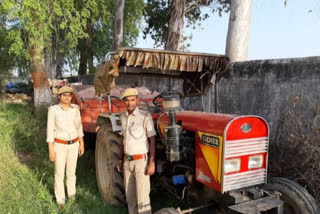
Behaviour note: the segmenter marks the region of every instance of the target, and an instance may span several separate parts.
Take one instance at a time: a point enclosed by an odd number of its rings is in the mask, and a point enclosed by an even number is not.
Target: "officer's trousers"
[[[56,154],[55,169],[54,192],[55,192],[56,200],[58,204],[64,204],[65,202],[64,176],[66,169],[66,182],[68,197],[75,196],[76,192],[76,175],[75,175],[78,156],[79,142],[77,142],[69,145],[67,144],[54,143],[54,150]]]
[[[150,195],[150,176],[145,174],[147,166],[148,160],[146,159],[141,159],[139,160],[125,161],[123,165],[124,177],[124,183],[129,214],[151,214],[151,209],[149,193]]]

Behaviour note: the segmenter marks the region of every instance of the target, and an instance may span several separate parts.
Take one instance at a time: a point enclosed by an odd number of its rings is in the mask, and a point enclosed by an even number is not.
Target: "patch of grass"
[[[31,138],[31,131],[27,130],[26,121],[33,121],[30,117],[30,107],[26,105],[8,105],[0,104],[0,137],[2,140],[0,144],[0,207],[1,213],[57,213],[58,211],[56,206],[45,184],[39,181],[39,174],[34,172],[34,171],[25,165],[21,164],[16,154],[18,147],[25,148],[25,151],[30,151],[30,147],[34,147],[34,145],[24,144],[28,140]],[[26,131],[26,135],[22,135],[22,131]]]
[[[87,151],[83,157],[79,158],[77,170],[77,198],[76,202],[70,201],[66,203],[65,209],[61,212],[59,211],[54,199],[53,189],[54,177],[54,164],[48,160],[48,155],[46,139],[46,109],[40,109],[35,111],[32,105],[28,104],[4,104],[0,103],[0,137],[2,141],[0,145],[0,212],[3,213],[71,213],[108,213],[112,214],[116,213],[123,214],[127,213],[126,207],[111,207],[105,204],[99,194],[96,182],[93,158],[94,156],[93,151]]]

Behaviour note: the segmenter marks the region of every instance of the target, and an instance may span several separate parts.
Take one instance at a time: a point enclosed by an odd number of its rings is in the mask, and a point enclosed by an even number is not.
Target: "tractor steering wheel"
[[[121,102],[125,102],[123,100],[116,96],[110,95],[110,98],[113,99],[119,100]]]
[[[155,101],[159,98],[162,98],[162,94],[160,94],[158,95],[157,96],[153,98],[152,102],[155,106],[160,107],[162,107],[162,103],[160,102]]]
[[[155,101],[159,98],[163,98],[174,94],[179,94],[181,100],[182,94],[178,92],[168,92],[166,93],[162,93],[153,98],[153,101],[152,101],[155,106],[162,107],[162,103]]]
[[[123,100],[116,96],[114,96],[110,95],[110,99],[111,105],[115,105],[118,109],[118,113],[119,112],[121,108],[120,105],[119,105],[116,103],[112,102],[113,99],[118,100],[122,103],[125,102]],[[108,97],[107,95],[106,99],[107,101],[107,97]]]

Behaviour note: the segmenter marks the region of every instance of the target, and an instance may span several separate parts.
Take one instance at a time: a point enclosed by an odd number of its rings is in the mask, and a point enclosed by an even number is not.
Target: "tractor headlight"
[[[235,172],[239,171],[240,169],[241,162],[239,158],[234,158],[236,159],[231,159],[225,160],[224,167],[224,173],[228,173]]]
[[[249,157],[248,166],[249,169],[257,168],[261,168],[263,164],[263,156],[261,155],[257,155]]]

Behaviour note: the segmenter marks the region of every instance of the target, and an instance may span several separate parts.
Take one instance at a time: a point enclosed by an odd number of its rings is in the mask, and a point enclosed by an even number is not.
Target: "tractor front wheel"
[[[264,188],[264,189],[272,191],[276,191],[281,193],[280,199],[284,202],[284,214],[316,214],[320,213],[319,207],[317,205],[314,199],[307,191],[307,190],[295,182],[284,178],[272,178],[268,183]]]
[[[120,143],[121,137],[117,134],[113,132],[110,126],[106,125],[102,125],[97,133],[95,154],[96,176],[99,190],[105,202],[112,205],[119,205],[125,203],[125,196],[123,180],[123,176],[116,169],[117,162],[119,158],[120,154]]]

